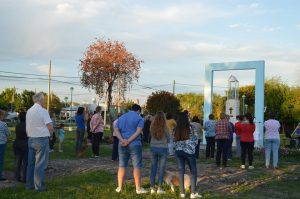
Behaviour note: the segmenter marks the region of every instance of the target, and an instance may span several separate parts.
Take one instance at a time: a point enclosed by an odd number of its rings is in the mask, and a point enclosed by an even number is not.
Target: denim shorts
[[[119,167],[125,167],[125,169],[128,165],[129,158],[131,157],[132,161],[132,164],[134,168],[142,168],[142,147],[141,145],[122,147],[120,144],[119,147]]]

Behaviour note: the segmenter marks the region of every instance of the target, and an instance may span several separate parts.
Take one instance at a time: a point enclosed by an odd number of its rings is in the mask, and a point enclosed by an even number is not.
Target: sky
[[[57,76],[52,78],[63,82],[52,82],[52,90],[61,98],[70,97],[70,87],[74,86],[74,101],[81,102],[90,102],[95,95],[93,90],[89,91],[80,86],[79,78],[63,78],[58,76],[79,77],[79,62],[87,48],[98,38],[117,40],[124,42],[128,50],[144,61],[141,67],[140,78],[127,94],[125,98],[134,99],[138,98],[143,105],[148,95],[157,90],[163,90],[172,91],[172,84],[175,79],[175,93],[194,92],[203,93],[204,75],[205,64],[237,61],[266,60],[266,78],[280,76],[282,80],[292,86],[300,84],[300,0],[288,0],[284,1],[276,0],[251,1],[245,0],[154,0],[150,1],[142,0],[25,0],[19,1],[1,0],[0,19],[0,90],[9,87],[16,87],[18,93],[24,89],[40,91],[47,91],[47,80],[42,80],[15,78],[20,76],[32,78],[37,76],[31,76],[12,73],[25,73],[47,75],[49,60],[52,59],[52,75]],[[241,86],[245,85],[254,84],[255,71],[228,71],[215,73],[215,92],[222,94],[227,86],[227,80],[230,75],[235,75],[239,81]]]

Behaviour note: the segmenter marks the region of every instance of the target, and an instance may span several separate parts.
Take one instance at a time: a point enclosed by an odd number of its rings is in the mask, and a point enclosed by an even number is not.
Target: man
[[[47,110],[43,108],[44,102],[44,96],[42,92],[33,95],[34,105],[29,109],[26,115],[26,130],[28,138],[28,163],[26,181],[26,189],[34,189],[39,192],[46,191],[45,186],[45,170],[48,164],[49,150],[49,136],[51,140],[52,138],[53,128],[52,121]]]
[[[227,167],[227,160],[228,150],[228,146],[230,135],[230,126],[229,122],[226,118],[226,114],[221,112],[220,117],[221,120],[217,121],[216,124],[215,131],[216,129],[216,134],[215,138],[217,142],[217,148],[216,163],[218,167],[220,167],[221,161],[221,154],[222,156],[222,163],[223,167]]]
[[[10,132],[8,127],[6,123],[2,121],[5,119],[6,111],[0,109],[0,181],[3,181],[7,179],[3,177],[3,172],[4,158],[6,146],[8,136],[10,135]]]
[[[143,194],[148,192],[141,187],[140,170],[142,166],[142,147],[141,136],[142,130],[144,126],[144,121],[140,115],[141,109],[140,105],[134,104],[129,112],[121,116],[118,120],[115,130],[116,135],[120,141],[119,148],[119,158],[118,181],[118,187],[115,192],[121,192],[124,179],[125,175],[126,168],[128,165],[128,161],[131,157],[133,168],[133,173],[136,189],[136,194]]]

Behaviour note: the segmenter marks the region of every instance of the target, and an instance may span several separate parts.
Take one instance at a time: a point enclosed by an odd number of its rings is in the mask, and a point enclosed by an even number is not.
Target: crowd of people
[[[232,158],[232,144],[235,137],[236,149],[236,155],[241,161],[241,169],[246,169],[246,157],[248,157],[248,169],[254,169],[253,162],[254,137],[255,127],[252,115],[248,113],[243,116],[238,116],[235,125],[230,121],[230,117],[224,113],[220,113],[220,120],[215,120],[212,113],[204,124],[197,116],[190,119],[188,111],[181,112],[177,115],[175,120],[172,114],[159,111],[153,116],[147,115],[144,119],[141,115],[141,107],[135,103],[129,112],[117,117],[112,123],[112,132],[113,141],[112,160],[120,162],[117,177],[118,185],[116,192],[122,192],[125,175],[129,160],[131,158],[133,169],[133,175],[137,194],[144,194],[149,192],[141,186],[141,170],[143,166],[142,146],[144,142],[150,144],[151,159],[150,180],[151,185],[150,193],[165,194],[162,186],[166,168],[168,154],[176,157],[180,189],[180,197],[184,198],[186,194],[184,186],[185,164],[189,167],[191,175],[191,193],[190,198],[201,198],[197,191],[197,160],[199,156],[199,150],[203,131],[205,135],[206,147],[205,154],[207,159],[215,159],[217,168],[223,169]],[[53,149],[54,139],[56,139],[55,131],[58,130],[59,152],[63,152],[64,130],[64,123],[57,124],[44,107],[44,93],[38,93],[33,97],[34,105],[26,112],[20,112],[19,117],[20,121],[16,127],[16,138],[13,145],[15,154],[15,176],[17,181],[26,182],[26,188],[41,192],[45,191],[45,171],[48,165],[49,152]],[[89,113],[86,119],[84,107],[79,107],[75,118],[77,128],[75,150],[77,154],[81,152],[85,137],[85,130],[87,130],[87,140],[91,141],[93,157],[99,157],[99,150],[104,131],[104,122],[101,107],[97,107],[95,113]],[[270,168],[270,154],[273,153],[273,169],[278,168],[278,153],[280,142],[279,132],[280,124],[275,118],[275,114],[271,114],[269,120],[265,121],[265,167]],[[3,163],[7,139],[11,135],[7,125],[3,120],[6,112],[0,109],[0,180],[5,180],[3,173]],[[156,176],[158,176],[158,183],[156,188]]]

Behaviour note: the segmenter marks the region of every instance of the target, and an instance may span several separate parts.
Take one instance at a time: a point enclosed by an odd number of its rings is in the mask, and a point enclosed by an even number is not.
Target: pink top
[[[90,122],[91,130],[92,133],[104,132],[104,122],[101,115],[99,114],[101,113],[97,113],[93,115]]]
[[[116,136],[115,130],[118,119],[116,119],[113,123],[113,136]]]
[[[271,119],[268,120],[264,122],[265,130],[265,139],[280,139],[279,132],[280,124],[277,120]]]

